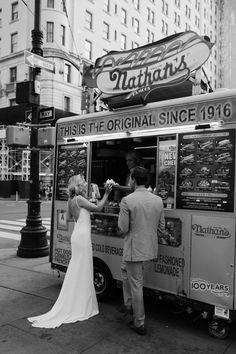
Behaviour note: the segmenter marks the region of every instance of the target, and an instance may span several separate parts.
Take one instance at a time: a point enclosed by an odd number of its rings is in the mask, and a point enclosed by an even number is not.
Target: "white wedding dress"
[[[59,327],[62,323],[71,323],[85,320],[99,313],[98,306],[93,280],[93,264],[91,238],[91,229],[90,212],[81,207],[79,217],[74,227],[71,238],[71,243],[72,255],[59,296],[51,310],[44,314],[39,316],[28,318],[34,327],[49,328]]]

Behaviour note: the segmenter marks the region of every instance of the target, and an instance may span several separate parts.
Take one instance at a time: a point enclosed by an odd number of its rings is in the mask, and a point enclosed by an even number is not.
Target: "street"
[[[27,201],[25,200],[20,200],[18,201],[6,199],[7,200],[1,199],[0,202],[0,219],[16,220],[17,219],[26,219],[27,213]],[[41,206],[41,217],[51,217],[51,201],[42,201]]]
[[[131,331],[128,326],[127,321],[116,309],[122,304],[122,294],[119,288],[115,298],[107,303],[99,303],[100,314],[87,321],[64,325],[57,329],[42,329],[32,328],[26,320],[27,316],[43,313],[49,309],[57,297],[64,277],[58,278],[56,273],[51,271],[48,256],[35,259],[27,259],[16,257],[16,251],[20,238],[19,231],[24,224],[27,209],[25,201],[8,201],[0,200],[0,207],[0,319],[0,352],[5,354],[32,353],[65,353],[74,354],[78,353],[95,354],[137,354],[152,353],[165,354],[169,353],[186,354],[196,353],[201,354],[234,354],[236,349],[236,328],[235,323],[232,324],[228,338],[221,340],[210,337],[208,333],[208,323],[197,312],[190,315],[185,312],[181,312],[171,305],[150,297],[145,297],[146,321],[148,332],[147,337],[141,337]],[[50,220],[51,202],[42,202],[42,219],[45,226],[50,229]]]
[[[7,200],[1,199],[0,202],[0,249],[14,247],[18,247],[20,238],[20,229],[26,224],[27,210],[27,201],[23,200],[18,201],[12,200]],[[42,201],[41,206],[41,215],[44,226],[50,231],[51,207],[51,201]]]

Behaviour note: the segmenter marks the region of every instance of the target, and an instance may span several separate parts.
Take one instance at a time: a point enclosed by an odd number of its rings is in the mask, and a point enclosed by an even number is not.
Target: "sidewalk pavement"
[[[235,336],[222,341],[209,337],[205,330],[197,324],[179,317],[174,318],[167,312],[153,306],[147,310],[147,321],[148,334],[143,338],[130,330],[121,315],[116,309],[121,303],[121,297],[113,302],[99,304],[100,314],[86,321],[63,325],[55,329],[43,329],[31,327],[27,317],[45,313],[50,309],[57,298],[64,275],[58,279],[57,272],[51,269],[48,257],[27,259],[16,256],[16,248],[0,249],[0,354],[109,354],[189,354],[193,353],[204,354],[235,354],[236,350]]]

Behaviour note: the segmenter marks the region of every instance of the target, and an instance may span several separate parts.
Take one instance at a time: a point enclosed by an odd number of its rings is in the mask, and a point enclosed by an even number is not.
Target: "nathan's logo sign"
[[[224,226],[204,226],[196,223],[192,225],[192,229],[195,236],[199,236],[204,237],[211,238],[226,239],[231,237],[231,234],[229,230]]]
[[[206,292],[210,292],[215,295],[218,296],[230,296],[230,290],[229,285],[225,284],[215,283],[211,283],[205,280],[201,279],[192,279],[191,282],[191,289],[197,291]]]
[[[130,97],[136,94],[151,90],[158,87],[170,86],[176,84],[186,81],[193,71],[201,67],[208,58],[213,44],[204,38],[199,36],[194,32],[191,31],[170,36],[160,41],[132,50],[123,52],[111,52],[97,60],[94,67],[84,76],[85,83],[89,86],[97,87],[104,93],[110,95],[117,95],[125,93],[130,93]]]

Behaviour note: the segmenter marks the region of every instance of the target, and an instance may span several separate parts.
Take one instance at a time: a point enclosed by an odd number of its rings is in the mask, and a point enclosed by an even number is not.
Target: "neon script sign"
[[[171,36],[164,39],[133,50],[121,52],[111,52],[104,56],[96,60],[95,67],[89,71],[90,75],[90,85],[91,83],[91,78],[96,81],[96,86],[104,93],[111,95],[115,95],[125,93],[130,93],[130,96],[159,87],[169,86],[183,82],[187,80],[192,72],[201,67],[208,58],[213,44],[209,41],[194,32],[190,31]]]

